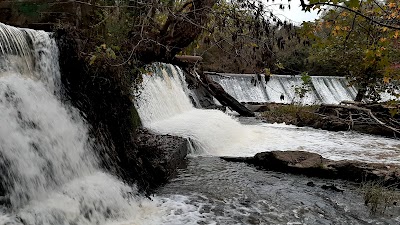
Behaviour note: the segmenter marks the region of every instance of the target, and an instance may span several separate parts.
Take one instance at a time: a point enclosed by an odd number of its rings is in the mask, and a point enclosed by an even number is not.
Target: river
[[[205,224],[396,224],[400,222],[398,205],[391,207],[384,216],[371,216],[363,201],[359,186],[348,182],[324,180],[258,170],[245,164],[222,161],[218,156],[250,156],[262,151],[281,150],[305,150],[318,153],[330,159],[354,159],[371,162],[400,163],[399,155],[400,141],[350,132],[333,132],[276,124],[270,124],[249,118],[235,118],[217,110],[194,109],[189,99],[190,94],[180,68],[164,64],[155,64],[153,74],[144,74],[143,86],[139,93],[132,93],[144,126],[156,132],[189,138],[193,144],[193,150],[188,157],[187,165],[179,170],[175,178],[149,198],[139,194],[135,186],[130,186],[100,168],[95,151],[96,145],[90,137],[88,126],[77,110],[60,99],[62,89],[55,42],[48,33],[38,31],[14,28],[0,23],[0,120],[0,182],[7,196],[0,196],[0,224],[51,225],[83,225],[106,224],[114,225]],[[321,189],[322,185],[334,182],[344,193]],[[315,187],[307,185],[311,181]]]

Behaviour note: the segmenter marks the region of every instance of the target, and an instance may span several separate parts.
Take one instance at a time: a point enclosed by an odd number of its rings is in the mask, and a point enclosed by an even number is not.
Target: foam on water
[[[171,65],[161,64],[157,64],[157,68],[152,75],[147,74],[143,75],[143,80],[144,86],[135,102],[139,114],[142,120],[143,125],[158,132],[166,134],[172,134],[189,138],[194,142],[199,153],[215,155],[219,152],[228,151],[233,148],[240,148],[241,145],[251,142],[255,137],[252,130],[245,126],[243,126],[236,120],[218,110],[203,110],[194,108],[190,102],[183,74],[181,70]]]
[[[136,188],[125,184],[116,178],[101,171],[98,166],[94,146],[88,133],[88,127],[76,109],[61,102],[62,94],[60,75],[58,65],[58,48],[47,32],[21,29],[0,24],[0,169],[1,173],[0,180],[0,224],[50,225],[59,224],[122,224],[128,221],[134,221],[130,224],[161,224],[161,215],[155,218],[145,216],[158,214],[146,213],[150,207],[153,211],[157,211],[158,206],[147,199],[138,196]]]
[[[264,139],[260,141],[256,144],[243,149],[240,154],[244,156],[248,156],[253,155],[263,149],[263,151],[278,151],[297,150],[315,152],[327,158],[335,160],[354,160],[370,162],[376,162],[400,164],[400,141],[395,139],[380,137],[352,132],[333,132],[321,130],[317,130],[312,128],[301,128],[293,126],[281,124],[268,124],[264,123],[255,126],[262,135]]]

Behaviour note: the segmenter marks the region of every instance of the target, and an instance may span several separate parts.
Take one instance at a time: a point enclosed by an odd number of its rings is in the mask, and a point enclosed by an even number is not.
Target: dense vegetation
[[[399,80],[399,76],[398,63],[400,62],[399,47],[400,4],[392,0],[384,2],[370,1],[346,1],[343,7],[331,7],[326,9],[322,14],[321,19],[313,23],[307,23],[303,24],[303,31],[309,38],[312,43],[309,54],[308,60],[316,70],[327,69],[337,75],[347,76],[351,83],[356,85],[359,90],[356,100],[360,101],[367,93],[369,99],[374,101],[379,99],[379,92],[388,91],[395,94],[389,84]],[[320,5],[313,5],[314,9]]]

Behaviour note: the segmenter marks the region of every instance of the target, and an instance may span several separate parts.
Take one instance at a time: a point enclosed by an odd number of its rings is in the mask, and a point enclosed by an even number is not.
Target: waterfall
[[[135,93],[135,103],[144,126],[156,132],[189,138],[193,141],[195,152],[191,155],[230,156],[252,156],[258,152],[269,151],[278,151],[297,150],[315,152],[327,158],[335,160],[350,159],[362,161],[392,163],[399,164],[399,141],[385,138],[359,134],[351,132],[332,132],[307,128],[302,128],[280,124],[270,124],[257,121],[245,125],[240,123],[234,118],[217,110],[211,110],[197,109],[192,106],[189,98],[190,92],[187,87],[182,71],[176,66],[157,63],[148,68],[148,72],[143,75],[143,82],[139,92]],[[324,94],[319,94],[322,99]]]
[[[295,89],[297,87],[301,87],[303,83],[301,76],[275,75],[270,76],[269,82],[265,81],[265,75],[260,75],[260,81],[255,75],[245,74],[210,74],[212,79],[222,85],[223,88],[240,102],[278,102],[287,103],[316,104],[322,103],[337,104],[345,100],[353,100],[356,95],[356,91],[354,87],[350,86],[344,77],[334,77],[314,76],[310,78],[312,83],[310,89],[302,99],[296,94]],[[279,99],[283,93],[284,100]]]
[[[136,101],[135,102],[140,117],[144,126],[160,133],[175,135],[188,138],[194,143],[196,149],[200,154],[225,155],[234,149],[240,149],[257,139],[260,135],[249,127],[241,125],[237,120],[229,116],[218,110],[204,110],[194,108],[189,98],[190,92],[187,87],[183,73],[181,69],[173,65],[156,63],[151,66],[148,73],[143,74],[143,85],[139,92],[134,93]]]
[[[0,23],[0,161],[0,224],[103,224],[115,221],[133,220],[140,210],[140,201],[134,196],[137,192],[134,187],[130,187],[112,176],[103,172],[99,169],[93,145],[88,134],[88,127],[76,109],[61,102],[61,88],[60,74],[58,66],[58,50],[55,42],[47,32],[12,27]]]

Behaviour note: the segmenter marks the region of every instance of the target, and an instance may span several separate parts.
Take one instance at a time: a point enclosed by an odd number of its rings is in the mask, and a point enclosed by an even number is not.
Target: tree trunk
[[[362,86],[364,87],[359,88],[359,89],[355,98],[356,103],[357,102],[361,102],[365,96],[367,90],[366,87]]]
[[[195,40],[200,35],[203,30],[203,28],[208,22],[209,15],[212,8],[217,1],[218,0],[194,0],[183,5],[185,6],[173,14],[170,14],[165,24],[156,35],[158,44],[160,42],[158,53],[161,54],[161,58],[166,61],[169,61],[173,59],[175,55],[181,51]]]

